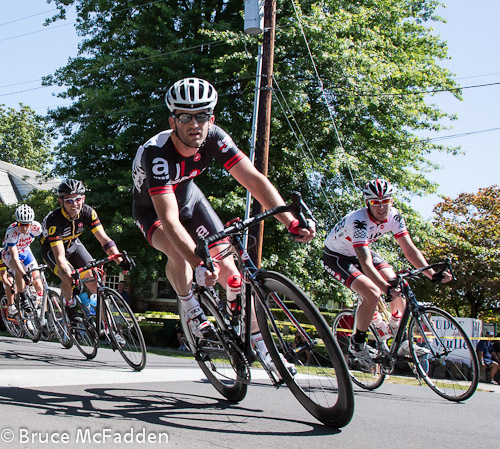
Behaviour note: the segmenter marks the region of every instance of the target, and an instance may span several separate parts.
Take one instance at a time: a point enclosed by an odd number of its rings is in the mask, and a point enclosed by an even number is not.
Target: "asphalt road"
[[[239,404],[228,404],[204,378],[201,371],[192,359],[148,355],[148,366],[140,373],[132,371],[115,352],[100,349],[95,361],[85,361],[76,348],[65,350],[56,344],[0,337],[0,374],[3,386],[0,390],[0,448],[132,448],[136,449],[166,447],[193,449],[222,448],[260,449],[273,448],[402,448],[489,448],[498,447],[500,393],[479,391],[465,403],[455,404],[440,398],[427,387],[409,386],[386,383],[377,391],[369,392],[356,389],[356,408],[353,421],[341,430],[325,428],[307,413],[286,388],[275,389],[265,380],[261,370],[253,370],[253,381],[246,398]]]

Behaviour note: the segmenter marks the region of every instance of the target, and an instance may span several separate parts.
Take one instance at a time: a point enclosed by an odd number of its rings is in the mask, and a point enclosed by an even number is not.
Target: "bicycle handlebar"
[[[72,272],[72,276],[74,280],[78,280],[80,278],[80,274],[85,271],[101,266],[114,260],[121,257],[129,261],[131,268],[135,266],[134,261],[127,254],[125,250],[120,253],[114,254],[106,257],[102,259],[98,260],[95,259],[89,262],[86,266],[76,269]]]
[[[205,238],[199,236],[196,250],[196,254],[202,259],[205,265],[210,271],[214,272],[214,265],[208,249],[209,244],[223,239],[229,236],[239,234],[254,225],[272,216],[286,212],[291,212],[299,221],[300,228],[308,228],[308,222],[304,212],[314,221],[316,221],[307,205],[304,202],[299,192],[292,192],[292,201],[289,205],[278,206],[243,220],[231,221],[231,225],[227,227],[222,231],[211,235]]]
[[[402,270],[397,273],[398,279],[414,278],[419,275],[423,272],[428,270],[438,268],[438,273],[442,273],[446,271],[449,271],[453,279],[456,279],[454,275],[452,267],[451,258],[445,258],[443,261],[431,264],[427,266],[412,270],[408,269]],[[437,283],[441,282],[442,278],[442,274],[439,278],[439,275],[436,280]]]

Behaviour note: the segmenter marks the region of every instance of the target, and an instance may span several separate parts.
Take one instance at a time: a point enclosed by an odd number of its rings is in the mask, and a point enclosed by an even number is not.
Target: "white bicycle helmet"
[[[18,223],[26,224],[30,224],[34,221],[35,215],[33,209],[29,206],[25,204],[22,204],[16,209],[15,214],[15,218]]]
[[[382,179],[376,179],[367,183],[363,190],[364,199],[366,200],[375,199],[388,198],[393,196],[395,191],[393,187],[389,182]]]
[[[217,92],[213,86],[208,81],[197,78],[186,78],[176,82],[174,85],[170,87],[166,95],[166,103],[171,113],[178,109],[190,110],[194,112],[206,109],[213,111],[217,103],[218,97]]]

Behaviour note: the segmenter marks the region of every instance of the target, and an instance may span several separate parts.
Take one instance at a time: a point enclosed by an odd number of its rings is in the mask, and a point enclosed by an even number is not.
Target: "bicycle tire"
[[[70,349],[73,345],[73,340],[71,334],[71,328],[61,304],[59,295],[54,291],[49,289],[47,294],[48,321],[56,340],[66,349]]]
[[[19,322],[23,329],[25,335],[35,343],[39,341],[41,337],[41,327],[34,304],[34,302],[27,289],[25,290],[26,298],[30,306],[30,311],[26,311],[21,305],[20,302],[19,295],[17,295],[17,306],[19,313]]]
[[[130,307],[119,293],[114,290],[106,287],[101,294],[104,301],[105,309],[105,314],[110,330],[109,335],[122,357],[134,370],[139,371],[145,367],[146,363],[146,347],[144,338],[138,322]]]
[[[409,341],[414,342],[410,347],[410,353],[414,361],[418,374],[435,393],[448,400],[456,402],[464,401],[472,396],[476,390],[479,380],[479,363],[475,349],[470,339],[456,319],[447,312],[436,307],[430,306],[425,306],[413,312],[409,327]],[[419,346],[431,351],[428,355],[418,357],[416,351]],[[448,329],[453,329],[453,336],[445,334]],[[438,326],[433,324],[439,322]]]
[[[19,323],[17,313],[15,317],[9,317],[8,311],[7,298],[6,296],[3,296],[0,301],[0,311],[3,322],[8,333],[13,337],[22,338],[24,334],[23,330]]]
[[[82,354],[85,357],[90,360],[96,357],[99,345],[99,339],[96,328],[92,319],[88,317],[81,302],[77,299],[76,302],[77,313],[81,320],[80,322],[70,324],[73,341],[75,345]],[[67,317],[65,318],[69,321]]]
[[[220,313],[214,304],[214,300],[206,290],[202,290],[198,295],[198,300],[208,319],[213,319],[213,324],[216,330],[216,334],[213,338],[201,341],[192,334],[190,327],[184,318],[182,310],[182,305],[178,302],[178,309],[181,316],[181,322],[188,348],[194,355],[197,362],[210,383],[223,397],[232,402],[240,402],[246,395],[250,375],[248,362],[242,352],[229,336],[229,332],[226,324]]]
[[[347,364],[352,381],[361,388],[368,390],[374,390],[380,387],[383,383],[386,377],[379,363],[374,363],[374,366],[369,370],[359,364],[354,357],[350,354],[348,350],[351,337],[355,331],[353,327],[355,320],[355,310],[347,309],[342,311],[335,317],[332,328],[334,336],[343,354]],[[376,330],[374,326],[370,326],[367,333],[367,346],[375,348],[379,345],[375,337]]]
[[[325,425],[337,428],[347,425],[352,419],[354,408],[354,398],[351,380],[344,358],[326,321],[306,294],[289,279],[279,273],[268,271],[261,271],[257,277],[259,298],[264,301],[256,300],[257,305],[256,310],[257,318],[262,335],[273,362],[292,393],[308,412]],[[296,319],[307,334],[313,344],[308,348],[310,352],[310,363],[304,364],[300,359],[302,349],[291,349],[291,341],[293,334],[287,333],[285,322],[280,329],[278,324],[281,320],[273,308],[277,301],[293,302],[295,310],[301,312]],[[282,356],[297,367],[297,373],[293,377],[282,362]],[[295,311],[287,309],[285,320],[289,320]]]

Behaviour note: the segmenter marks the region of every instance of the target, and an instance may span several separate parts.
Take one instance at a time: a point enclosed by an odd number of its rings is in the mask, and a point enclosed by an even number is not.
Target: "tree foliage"
[[[402,198],[411,193],[421,194],[435,187],[421,174],[433,167],[425,157],[431,152],[448,150],[416,136],[414,130],[439,129],[439,120],[446,114],[424,100],[429,91],[457,88],[448,71],[438,65],[446,56],[446,46],[429,28],[437,4],[436,0],[372,0],[357,2],[341,0],[278,2],[274,76],[274,94],[269,169],[269,176],[286,200],[293,190],[300,190],[319,220],[319,237],[315,243],[303,247],[290,240],[277,222],[266,222],[263,263],[288,273],[321,302],[333,297],[343,299],[334,283],[326,277],[318,262],[325,233],[342,215],[360,204],[359,187],[372,177],[386,177],[399,186]],[[93,191],[91,204],[99,206],[101,219],[116,232],[113,238],[137,257],[142,282],[152,275],[162,275],[162,257],[147,246],[130,219],[131,163],[138,145],[169,125],[163,98],[169,86],[178,79],[193,75],[210,80],[220,93],[215,119],[245,152],[249,145],[255,88],[256,58],[260,38],[243,34],[242,1],[227,0],[142,2],[127,0],[53,0],[60,12],[48,22],[64,19],[67,8],[74,5],[78,14],[77,29],[83,38],[78,55],[44,82],[68,87],[62,96],[71,99],[73,104],[53,110],[50,115],[62,138],[57,149],[57,173],[82,179]],[[225,220],[243,213],[244,192],[221,167],[215,166],[197,180]]]
[[[0,160],[6,162],[41,172],[48,172],[48,164],[53,160],[50,152],[51,134],[48,130],[47,119],[37,115],[30,107],[21,104],[19,110],[12,108],[5,108],[0,104]]]
[[[437,260],[449,256],[453,257],[456,280],[452,282],[444,294],[433,294],[433,301],[461,316],[484,319],[499,312],[500,305],[500,187],[493,186],[479,189],[477,193],[463,193],[454,199],[446,197],[434,209],[435,216],[434,224],[438,232],[437,238],[426,251]]]

